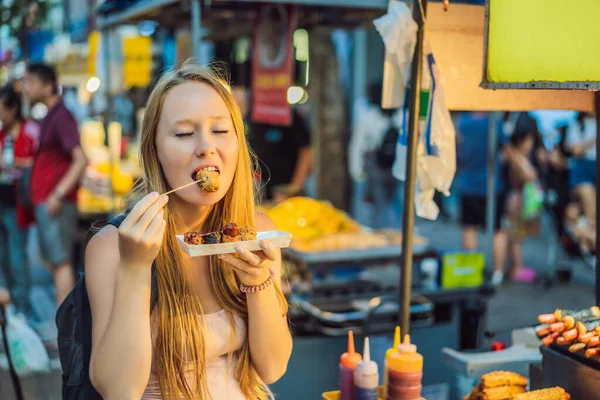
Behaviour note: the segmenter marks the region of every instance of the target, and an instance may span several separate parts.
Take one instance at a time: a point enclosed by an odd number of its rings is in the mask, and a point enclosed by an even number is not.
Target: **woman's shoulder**
[[[109,249],[113,250],[116,248],[118,252],[118,227],[112,224],[107,224],[96,232],[91,238],[88,243],[86,249],[86,254],[90,255],[97,254],[101,254]],[[114,251],[109,252],[114,254]]]
[[[258,211],[255,212],[255,216],[256,230],[259,231],[266,231],[275,230],[276,226],[272,219],[266,214],[262,212]]]

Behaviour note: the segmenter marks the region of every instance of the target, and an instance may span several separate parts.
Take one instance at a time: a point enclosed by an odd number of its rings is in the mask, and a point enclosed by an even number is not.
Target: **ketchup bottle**
[[[354,400],[354,374],[356,366],[362,359],[361,355],[355,351],[354,337],[352,331],[348,331],[348,343],[347,352],[341,356],[339,368],[340,368],[339,382],[340,392],[340,400]]]

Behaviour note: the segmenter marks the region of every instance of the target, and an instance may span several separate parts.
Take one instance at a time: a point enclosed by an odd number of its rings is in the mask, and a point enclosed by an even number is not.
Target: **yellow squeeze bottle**
[[[387,350],[385,354],[384,367],[383,378],[384,376],[384,394],[383,398],[386,399],[387,397],[388,373],[388,360],[391,359],[391,355],[396,352],[398,347],[400,343],[401,331],[399,326],[396,326],[394,335],[393,346]]]

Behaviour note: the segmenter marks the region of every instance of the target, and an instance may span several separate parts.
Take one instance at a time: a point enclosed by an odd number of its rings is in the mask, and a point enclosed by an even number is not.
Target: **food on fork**
[[[199,181],[198,184],[203,191],[207,193],[211,193],[215,192],[219,189],[220,185],[219,176],[219,171],[214,167],[206,167],[195,172],[193,177],[195,181]]]

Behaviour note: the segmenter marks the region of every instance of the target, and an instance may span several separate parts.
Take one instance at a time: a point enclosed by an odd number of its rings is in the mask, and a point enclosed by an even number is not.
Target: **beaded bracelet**
[[[262,291],[268,287],[274,282],[275,276],[275,272],[271,269],[269,269],[270,273],[269,277],[266,281],[259,285],[251,286],[247,286],[242,283],[241,282],[239,287],[241,292],[244,293],[253,293]]]

